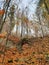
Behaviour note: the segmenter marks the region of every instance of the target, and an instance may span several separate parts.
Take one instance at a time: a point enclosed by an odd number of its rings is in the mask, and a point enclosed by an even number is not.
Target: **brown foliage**
[[[6,12],[4,10],[0,10],[0,15],[2,15]]]
[[[35,38],[36,41],[32,42],[32,46],[27,45],[29,44],[24,44],[22,48],[23,49],[22,53],[19,53],[17,49],[18,48],[10,48],[6,50],[5,55],[4,61],[5,65],[33,65],[31,64],[36,65],[49,65],[49,37],[46,37],[42,38],[36,38],[38,39]],[[0,61],[1,63],[3,56],[2,58],[2,54],[0,54],[1,57],[0,58],[1,59]],[[32,38],[32,40],[33,40],[33,39]],[[3,46],[3,48],[4,48],[4,47]],[[0,63],[0,65],[1,65],[1,64]]]

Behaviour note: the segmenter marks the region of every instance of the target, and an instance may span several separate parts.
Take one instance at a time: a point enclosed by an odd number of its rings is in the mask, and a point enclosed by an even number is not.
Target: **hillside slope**
[[[1,61],[2,63],[3,57],[4,55],[4,59],[3,64],[1,63],[0,64],[1,65],[49,65],[49,37],[45,36],[47,37],[41,38],[31,39],[32,41],[32,45],[28,45],[26,42],[22,47],[22,52],[20,54],[19,51],[18,52],[17,48],[13,47],[15,48],[7,48],[5,52],[4,52],[5,47],[0,45],[0,63]],[[5,53],[5,56],[4,54]]]

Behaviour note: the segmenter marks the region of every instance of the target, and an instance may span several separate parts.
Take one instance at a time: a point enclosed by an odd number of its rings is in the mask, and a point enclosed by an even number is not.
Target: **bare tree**
[[[7,18],[7,13],[9,5],[11,1],[11,0],[6,1],[8,0],[6,0],[4,4],[4,7],[3,8],[5,12],[5,14],[3,14],[1,19],[0,26],[0,33],[2,29],[5,22],[6,16]]]
[[[38,23],[41,25],[42,36],[43,38],[44,34],[42,25],[41,14],[41,10],[38,6],[37,9],[36,13],[39,21]]]

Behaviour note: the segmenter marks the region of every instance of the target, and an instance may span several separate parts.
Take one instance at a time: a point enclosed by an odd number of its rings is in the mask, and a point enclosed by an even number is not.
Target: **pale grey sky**
[[[25,9],[26,5],[28,7],[28,11],[29,11],[28,15],[30,19],[32,19],[30,18],[34,15],[32,14],[35,14],[36,8],[39,1],[40,0],[21,0],[21,3],[19,3],[19,8],[24,9]],[[0,7],[2,10],[3,6],[3,1],[5,0],[0,0]],[[14,2],[12,2],[13,4],[18,3],[19,0],[10,0]],[[14,33],[16,30],[16,24],[13,29]],[[31,30],[32,33],[35,33],[33,32],[35,31]],[[34,17],[34,19],[35,19],[35,18]]]
[[[31,18],[33,13],[34,14],[35,14],[36,8],[39,0],[21,0],[21,3],[19,3],[19,8],[22,9],[20,10],[25,9],[26,5],[28,8],[29,13],[28,11],[28,17],[30,17]],[[3,1],[5,0],[0,0],[0,9],[4,8],[3,7]],[[18,3],[20,1],[18,0],[10,0],[14,3]]]

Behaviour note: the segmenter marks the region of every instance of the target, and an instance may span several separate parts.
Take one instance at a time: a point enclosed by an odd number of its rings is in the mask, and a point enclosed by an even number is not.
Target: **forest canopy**
[[[1,0],[0,3],[0,34],[2,32],[6,32],[8,34],[10,31],[10,35],[11,34],[15,36],[22,37],[26,37],[24,36],[28,37],[32,36],[30,37],[36,37],[37,36],[38,37],[43,36],[41,37],[48,35],[49,35],[49,0],[28,0],[30,1],[26,0],[25,1],[23,0]]]

